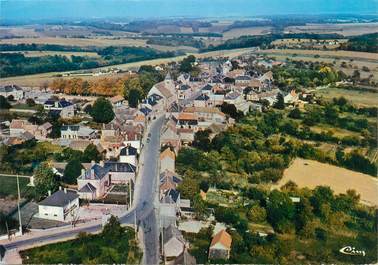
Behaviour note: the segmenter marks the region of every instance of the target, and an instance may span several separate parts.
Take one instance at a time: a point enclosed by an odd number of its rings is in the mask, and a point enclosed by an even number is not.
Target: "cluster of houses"
[[[106,160],[85,164],[80,175],[77,179],[77,190],[60,189],[39,203],[38,217],[53,220],[66,222],[76,217],[80,207],[79,200],[92,201],[102,201],[115,185],[134,185],[138,169],[138,159],[142,146],[141,141],[148,123],[161,115],[165,115],[165,122],[161,131],[161,146],[159,179],[160,225],[163,231],[163,251],[165,259],[174,263],[185,259],[187,264],[196,263],[187,251],[189,246],[178,228],[177,221],[184,216],[189,218],[193,217],[193,210],[190,204],[190,200],[182,199],[177,188],[182,180],[175,171],[175,160],[180,149],[194,141],[195,133],[202,130],[208,130],[211,137],[233,125],[235,121],[220,110],[223,104],[231,104],[240,112],[245,114],[252,110],[261,110],[263,99],[271,105],[276,101],[278,93],[284,93],[273,86],[273,74],[270,70],[262,74],[246,70],[247,63],[241,59],[234,61],[204,61],[199,63],[200,72],[199,76],[193,77],[186,73],[179,75],[177,80],[173,80],[169,72],[164,80],[154,85],[150,90],[146,98],[139,103],[137,108],[131,108],[121,95],[109,99],[113,106],[115,117],[110,123],[101,125],[95,129],[82,122],[60,126],[60,139],[49,139],[53,126],[47,122],[41,125],[32,124],[25,119],[13,119],[9,125],[9,134],[2,136],[2,142],[8,145],[18,144],[31,139],[47,141],[76,150],[84,151],[88,145],[94,144]],[[81,102],[80,108],[75,104],[64,99],[48,97],[41,103],[46,111],[68,120],[78,116],[79,109],[83,109],[89,102]],[[228,259],[230,255],[232,237],[223,229],[214,234],[209,249],[209,259]],[[7,86],[0,89],[0,94],[8,98],[11,94],[15,100],[24,100],[28,98],[39,99],[32,91],[26,92],[16,86]],[[299,100],[295,90],[283,95],[285,103],[294,103]],[[54,170],[58,173],[63,171],[64,165]]]

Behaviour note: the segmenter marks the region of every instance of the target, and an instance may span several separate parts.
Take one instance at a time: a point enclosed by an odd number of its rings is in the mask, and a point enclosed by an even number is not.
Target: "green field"
[[[0,198],[9,197],[7,196],[12,196],[16,197],[17,195],[17,178],[12,176],[0,176]],[[19,177],[19,181],[20,187],[21,196],[26,195],[31,191],[31,187],[26,186],[30,183],[29,178]]]

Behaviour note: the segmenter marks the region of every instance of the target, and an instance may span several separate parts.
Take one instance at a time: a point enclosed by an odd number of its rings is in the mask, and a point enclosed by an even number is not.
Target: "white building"
[[[4,86],[0,87],[0,96],[5,96],[3,97],[8,98],[9,96],[13,96],[13,99],[17,101],[23,99],[24,97],[24,93],[20,86],[13,85],[6,85],[8,86]]]
[[[39,209],[38,217],[40,218],[59,221],[69,221],[74,219],[77,215],[79,207],[79,195],[74,191],[63,189],[65,190],[60,190],[47,197],[47,198],[40,202],[38,207]]]
[[[125,163],[129,163],[135,166],[137,165],[137,149],[133,147],[130,145],[127,146],[121,149],[120,154],[119,161]]]

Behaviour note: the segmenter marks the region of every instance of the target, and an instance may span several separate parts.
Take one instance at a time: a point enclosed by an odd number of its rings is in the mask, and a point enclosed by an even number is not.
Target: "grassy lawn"
[[[211,189],[207,192],[206,197],[206,201],[210,203],[217,204],[227,207],[233,207],[238,204],[240,203],[240,198],[236,193],[235,195],[232,191]]]
[[[17,179],[16,177],[8,176],[0,176],[0,198],[9,197],[7,196],[17,197]],[[19,177],[20,190],[21,196],[25,196],[26,195],[30,192],[32,188],[26,185],[30,182],[28,178]]]
[[[38,106],[39,105],[30,106],[27,104],[19,103],[12,106],[13,109],[30,110],[37,110]]]

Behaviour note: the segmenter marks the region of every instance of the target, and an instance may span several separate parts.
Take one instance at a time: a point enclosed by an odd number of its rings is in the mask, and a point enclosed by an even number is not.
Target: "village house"
[[[226,76],[226,77],[234,79],[238,77],[239,76],[244,76],[245,74],[245,70],[243,69],[235,69],[231,71],[224,75]]]
[[[147,96],[148,97],[149,97],[154,94],[155,94],[159,95],[163,100],[164,102],[163,106],[165,110],[176,98],[175,96],[176,94],[174,81],[171,78],[169,74],[168,74],[165,79],[165,80],[154,85],[150,90]]]
[[[191,97],[193,92],[191,86],[187,84],[181,84],[183,85],[179,85],[177,90],[178,98],[179,100],[183,100]]]
[[[126,184],[131,182],[129,181],[135,182],[136,172],[137,172],[137,168],[136,166],[129,163],[113,161],[107,161],[104,163],[104,167],[109,171],[109,180],[111,185],[114,184]]]
[[[198,120],[208,121],[216,123],[224,123],[226,122],[226,118],[225,114],[221,112],[218,108],[212,107],[207,107],[209,108],[203,107],[188,107],[184,109],[185,114],[186,113],[191,113],[195,114],[198,118]]]
[[[49,111],[55,114],[56,115],[60,115],[60,117],[65,118],[71,118],[75,116],[75,109],[73,104],[72,103],[65,100],[58,100],[48,99],[44,104],[44,109]]]
[[[166,118],[168,119],[173,116],[176,120],[178,116],[181,111],[182,113],[183,107],[182,105],[177,103],[176,101],[169,106],[165,115]]]
[[[91,200],[98,199],[102,198],[110,185],[109,173],[109,169],[105,168],[104,164],[92,163],[91,167],[87,170],[82,169],[81,175],[77,179],[78,193],[81,199]]]
[[[186,242],[180,231],[173,225],[169,226],[163,230],[163,250],[166,261],[171,261],[182,254],[184,251],[186,244]]]
[[[0,87],[0,96],[2,96],[6,98],[11,97],[13,97],[13,100],[18,101],[23,99],[24,97],[24,92],[21,87],[20,87],[16,85],[6,85]]]
[[[39,140],[45,140],[52,131],[53,125],[48,122],[43,123],[45,124],[40,125],[34,133],[36,139]]]
[[[97,137],[97,135],[96,131],[88,127],[79,125],[63,125],[61,128],[61,138],[64,139],[93,139]]]
[[[10,131],[10,136],[12,137],[16,137],[27,131],[31,132],[33,134],[35,130],[36,130],[38,126],[32,124],[26,120],[22,119],[12,119],[12,120],[9,127]]]
[[[181,147],[181,143],[178,133],[177,135],[177,130],[175,126],[176,125],[171,125],[171,126],[167,124],[163,129],[162,132],[160,139],[161,142],[161,146],[169,146],[175,149],[176,153],[178,152]]]
[[[222,230],[216,234],[213,238],[210,245],[209,252],[209,259],[213,260],[218,259],[229,259],[230,255],[232,240],[231,236],[224,230]]]
[[[110,99],[111,104],[115,107],[120,107],[126,105],[127,105],[127,101],[124,97],[120,95],[117,95],[111,98]]]
[[[229,93],[225,96],[225,100],[224,100],[226,103],[235,105],[236,109],[239,111],[243,112],[244,115],[248,113],[251,104],[248,102],[244,100],[244,98],[243,94],[235,91]]]
[[[67,190],[66,188],[63,190],[61,189],[52,194],[49,191],[49,196],[40,202],[38,204],[38,217],[40,218],[58,221],[64,222],[66,221],[70,221],[76,218],[79,207],[79,195],[75,191]]]
[[[190,82],[190,75],[187,73],[183,73],[179,75],[177,79],[177,82],[184,85],[188,85]]]
[[[178,117],[178,121],[176,127],[179,128],[184,128],[195,129],[196,131],[198,124],[198,117],[193,113],[185,112],[181,112]]]
[[[13,119],[11,123],[10,124],[10,137],[18,137],[26,133],[26,132],[32,135],[38,140],[45,140],[47,137],[49,133],[51,133],[52,129],[52,125],[51,124],[47,122],[41,125],[36,125],[32,124],[26,120],[18,119]]]
[[[175,153],[168,148],[166,148],[160,155],[160,171],[161,173],[167,170],[174,172],[175,172]]]
[[[123,163],[129,163],[135,166],[137,165],[137,149],[132,146],[130,144],[125,147],[122,148],[120,152],[119,161]]]
[[[172,189],[176,189],[179,183],[180,184],[182,181],[182,179],[177,176],[178,175],[173,172],[168,170],[166,170],[160,174],[160,184],[159,188],[160,192],[160,199],[162,199],[165,193],[170,190]]]
[[[246,75],[241,75],[243,76],[237,76],[235,79],[235,85],[240,86],[246,86],[250,83],[251,79],[251,77]]]
[[[299,98],[299,96],[296,92],[295,90],[292,90],[284,96],[284,103],[287,104],[292,104],[297,102]]]
[[[196,107],[208,107],[209,103],[210,103],[210,99],[208,95],[204,94],[202,94],[200,95],[194,99],[193,104]]]
[[[192,128],[178,128],[177,131],[178,134],[181,142],[181,145],[187,145],[193,142],[194,138],[195,130]]]

